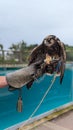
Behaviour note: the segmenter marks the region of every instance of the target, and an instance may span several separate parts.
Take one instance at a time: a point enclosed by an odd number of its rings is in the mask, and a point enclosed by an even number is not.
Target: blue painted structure
[[[16,106],[18,97],[18,93],[17,89],[15,92],[10,92],[9,93],[8,88],[1,88],[0,91],[0,130],[4,130],[4,129],[21,122],[25,120],[27,120],[39,103],[50,84],[53,77],[45,75],[44,80],[39,79],[39,83],[38,83],[35,81],[31,89],[29,90],[28,91],[26,87],[23,87],[22,96],[23,94],[23,111],[22,113],[18,113],[16,110]],[[34,117],[41,114],[45,114],[44,113],[63,105],[68,103],[72,101],[73,101],[73,87],[72,80],[73,72],[72,65],[67,65],[67,70],[66,68],[65,74],[62,85],[61,86],[59,82],[59,78],[58,76],[53,86],[46,97],[44,101],[37,112],[35,113]],[[4,75],[9,72],[14,71],[13,69],[8,69],[6,70],[0,69],[0,75]]]

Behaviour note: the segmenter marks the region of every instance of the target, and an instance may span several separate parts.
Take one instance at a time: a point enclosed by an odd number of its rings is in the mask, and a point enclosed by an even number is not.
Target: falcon
[[[46,73],[51,75],[55,73],[57,73],[58,76],[60,76],[60,82],[61,84],[64,76],[65,67],[66,59],[66,54],[65,47],[64,43],[60,41],[60,39],[53,35],[48,35],[50,36],[45,37],[41,44],[34,48],[31,53],[29,57],[29,61],[28,66],[33,64],[35,63],[37,67],[37,71],[38,69],[39,67],[39,72],[42,68],[43,73]],[[36,75],[37,75],[37,73],[36,71]],[[35,76],[37,77],[39,76],[37,76]]]
[[[29,57],[29,62],[26,68],[24,68],[14,71],[16,72],[12,72],[8,74],[7,74],[6,78],[9,85],[9,90],[15,90],[15,88],[20,88],[24,86],[26,86],[28,89],[31,88],[32,85],[35,80],[41,77],[45,74],[51,75],[56,74],[58,76],[60,76],[60,83],[61,85],[64,75],[66,59],[66,53],[64,43],[60,41],[60,39],[53,35],[48,35],[50,36],[45,37],[40,45],[39,45],[33,49]]]

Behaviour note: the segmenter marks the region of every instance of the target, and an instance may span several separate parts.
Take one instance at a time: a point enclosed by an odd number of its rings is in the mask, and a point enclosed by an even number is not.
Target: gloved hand
[[[56,36],[50,35],[48,37],[44,38],[43,42],[35,48],[33,50],[31,54],[30,55],[29,59],[29,63],[27,67],[25,68],[23,68],[12,73],[7,74],[6,79],[7,77],[7,81],[9,85],[15,88],[20,88],[24,86],[25,85],[27,85],[27,88],[30,88],[32,84],[35,79],[35,78],[39,78],[41,76],[45,73],[51,74],[55,74],[53,73],[56,72],[60,74],[60,83],[62,83],[62,81],[64,74],[65,66],[66,58],[66,54],[64,45]],[[61,61],[61,63],[59,67],[58,66]]]

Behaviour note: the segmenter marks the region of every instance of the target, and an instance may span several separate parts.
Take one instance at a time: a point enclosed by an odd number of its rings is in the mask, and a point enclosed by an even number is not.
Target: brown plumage
[[[64,75],[65,65],[66,59],[66,55],[64,43],[60,41],[60,39],[53,35],[50,35],[45,38],[44,39],[40,45],[39,45],[35,48],[33,50],[30,55],[29,60],[29,65],[37,62],[41,60],[42,60],[42,64],[40,65],[42,65],[46,58],[46,54],[48,54],[48,56],[50,56],[52,60],[51,60],[49,64],[46,65],[45,69],[45,73],[53,74],[54,72],[58,72],[56,73],[60,74],[60,83],[62,83],[62,80]]]
[[[64,45],[56,36],[50,35],[45,38],[44,39],[40,45],[39,45],[35,48],[33,50],[30,55],[29,59],[29,63],[27,67],[25,68],[23,68],[12,73],[7,74],[6,78],[8,83],[10,87],[9,86],[9,90],[14,90],[14,88],[20,88],[25,85],[26,85],[28,89],[30,88],[35,80],[36,79],[40,77],[45,73],[51,74],[58,73],[56,74],[60,75],[60,83],[62,83],[62,81],[64,74],[66,58],[66,54]]]
[[[62,81],[64,74],[66,58],[66,54],[64,45],[57,37],[53,35],[50,35],[45,38],[44,39],[40,45],[39,45],[35,48],[33,50],[29,58],[29,63],[27,67],[25,68],[23,68],[12,73],[7,74],[6,78],[9,85],[9,89],[10,91],[18,89],[21,90],[20,88],[25,85],[29,89],[32,85],[33,83],[36,79],[37,78],[41,77],[44,73],[52,74],[56,73],[60,75],[60,83],[62,83]],[[23,111],[22,110],[22,100],[21,93],[20,91],[19,95],[17,107],[19,112]]]

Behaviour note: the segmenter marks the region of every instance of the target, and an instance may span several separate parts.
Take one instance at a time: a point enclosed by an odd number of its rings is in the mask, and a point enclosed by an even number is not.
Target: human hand
[[[0,76],[0,88],[2,88],[8,85],[7,81],[5,76]]]

